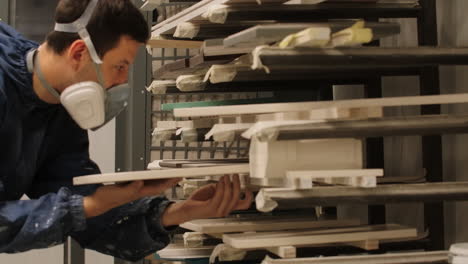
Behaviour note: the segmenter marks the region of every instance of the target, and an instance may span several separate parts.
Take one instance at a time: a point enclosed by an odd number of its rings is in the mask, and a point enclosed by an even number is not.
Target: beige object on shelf
[[[352,170],[348,169],[346,170],[319,170],[297,171],[287,171],[286,175],[287,183],[287,187],[298,189],[307,189],[312,188],[313,182],[316,182],[324,184],[337,185],[342,185],[366,188],[375,187],[377,184],[377,177],[383,176],[383,169],[360,169]]]
[[[176,29],[173,35],[173,37],[178,38],[187,38],[192,39],[196,36],[197,36],[200,30],[200,26],[196,24],[189,22],[185,22],[178,25],[177,25]]]
[[[227,18],[228,13],[227,11],[228,5],[211,5],[202,16],[205,20],[206,19],[212,23],[224,24]]]
[[[373,33],[371,28],[365,28],[365,21],[358,21],[351,27],[332,34],[331,37],[331,41],[330,46],[335,47],[356,46],[371,42],[373,39]]]
[[[166,94],[167,88],[169,87],[176,86],[176,82],[173,80],[155,80],[147,87],[147,91],[152,93],[155,94]]]
[[[209,132],[205,135],[205,139],[207,140],[213,137],[213,140],[217,142],[227,142],[234,141],[236,137],[236,135],[241,133],[245,131],[255,124],[251,123],[234,123],[232,124],[215,124]]]
[[[287,171],[302,170],[327,170],[350,169],[363,169],[363,147],[362,140],[354,139],[331,139],[309,140],[273,141],[268,141],[262,142],[252,137],[250,151],[250,162],[251,178],[276,178],[285,179]]]
[[[176,85],[179,90],[184,92],[195,91],[201,91],[205,89],[206,84],[203,80],[204,76],[204,74],[196,74],[192,75],[181,75],[177,77],[176,81]]]
[[[299,32],[288,36],[283,39],[278,45],[280,48],[293,47],[326,47],[330,43],[331,39],[331,28],[327,27],[310,27]]]
[[[209,259],[209,264],[214,264],[218,258],[219,260],[220,261],[239,261],[244,259],[247,253],[247,251],[239,249],[236,249],[227,245],[223,244],[218,244],[214,249]]]

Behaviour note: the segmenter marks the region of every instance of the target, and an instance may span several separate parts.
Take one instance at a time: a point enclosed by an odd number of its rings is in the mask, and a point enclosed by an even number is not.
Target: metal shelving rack
[[[132,102],[125,113],[118,118],[117,123],[116,156],[116,170],[120,171],[145,169],[147,164],[151,161],[151,151],[158,151],[161,159],[167,151],[174,159],[176,151],[183,151],[186,159],[189,151],[226,152],[226,146],[218,147],[208,146],[179,146],[174,143],[151,147],[152,115],[157,113],[162,119],[168,117],[167,113],[153,111],[151,107],[154,96],[147,93],[144,89],[152,80],[151,68],[153,60],[159,61],[164,65],[167,61],[188,58],[190,54],[189,49],[180,56],[177,49],[173,49],[173,55],[167,55],[167,49],[163,49],[161,56],[151,58],[145,51],[140,52],[133,68],[130,80],[135,88],[132,93]],[[419,46],[438,46],[437,29],[436,0],[420,0],[420,8],[391,15],[381,14],[379,18],[375,13],[369,12],[368,16],[362,17],[370,21],[378,21],[380,17],[390,18],[417,18],[418,40]],[[423,246],[428,250],[440,250],[445,248],[444,225],[444,211],[443,202],[424,203],[424,224],[429,233],[429,242]],[[427,171],[427,182],[443,182],[442,165],[442,143],[440,135],[424,135],[422,139],[423,166]],[[422,67],[416,73],[420,80],[420,95],[440,94],[440,89],[438,67]],[[382,136],[367,139],[367,168],[384,168],[384,145]],[[349,84],[360,83],[364,85],[365,96],[369,98],[382,97],[382,75],[372,75],[364,79],[350,81]],[[368,224],[381,224],[386,222],[386,212],[385,205],[369,205]],[[343,82],[320,82],[320,100],[333,100],[332,84]],[[423,106],[420,113],[426,115],[440,114],[440,106]],[[152,21],[153,15],[147,12],[147,21]],[[167,6],[178,6],[182,3],[168,3]],[[370,44],[376,47],[381,44],[377,41]],[[160,99],[164,101],[166,96],[161,96]],[[334,213],[334,209],[329,209],[328,212]],[[413,71],[408,75],[415,75]],[[240,147],[236,153],[240,153]],[[173,96],[178,97],[177,93]]]

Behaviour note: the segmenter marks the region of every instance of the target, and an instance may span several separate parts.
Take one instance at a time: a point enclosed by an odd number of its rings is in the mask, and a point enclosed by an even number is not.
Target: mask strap
[[[101,86],[105,91],[104,87],[105,85],[103,76],[100,65],[101,64],[93,63],[93,65],[96,71],[98,80]]]
[[[103,63],[98,54],[94,46],[90,36],[86,28],[84,28],[78,32],[79,35],[84,42],[88,49],[88,51],[92,59],[95,64],[101,64]]]
[[[58,32],[74,33],[78,33],[80,37],[85,43],[92,59],[96,64],[102,64],[102,61],[97,53],[90,36],[88,31],[87,31],[86,27],[90,20],[94,10],[97,5],[98,0],[91,0],[83,13],[80,18],[75,21],[71,23],[63,24],[65,23],[56,23],[54,30]]]
[[[71,23],[56,23],[55,26],[55,31],[61,32],[74,33],[78,33],[80,29],[86,28],[87,25],[98,2],[98,0],[91,0],[88,5],[81,17]]]
[[[42,85],[43,86],[55,97],[60,100],[60,96],[58,92],[52,87],[50,85],[46,80],[39,65],[36,60],[37,60],[37,56],[36,56],[38,52],[37,50],[32,50],[34,51],[30,51],[27,55],[27,64],[29,72],[33,74],[34,70],[36,71],[38,78]]]

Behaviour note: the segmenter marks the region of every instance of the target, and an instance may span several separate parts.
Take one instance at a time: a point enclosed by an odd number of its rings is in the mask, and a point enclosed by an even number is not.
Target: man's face
[[[134,62],[138,49],[142,44],[134,40],[127,36],[122,36],[116,47],[106,52],[102,59],[103,63],[100,66],[104,80],[104,87],[107,89],[128,82],[128,73],[130,65]],[[89,80],[98,81],[97,74],[91,59],[90,58],[89,64],[79,71],[78,75],[80,80]]]

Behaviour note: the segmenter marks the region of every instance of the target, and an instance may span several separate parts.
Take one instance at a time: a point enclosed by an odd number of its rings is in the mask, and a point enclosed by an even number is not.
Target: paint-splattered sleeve
[[[82,247],[94,250],[126,260],[135,261],[143,258],[166,246],[169,241],[169,234],[171,230],[163,227],[160,221],[162,213],[171,202],[162,196],[141,199],[117,208],[97,217],[85,219],[82,201],[84,196],[92,194],[99,186],[95,185],[73,186],[67,178],[79,175],[100,173],[97,165],[84,155],[70,153],[61,155],[43,167],[28,195],[39,200],[49,197],[63,197],[57,200],[61,202],[56,210],[61,213],[54,217],[48,217],[53,210],[57,201],[49,199],[45,200],[37,212],[37,223],[40,227],[49,222],[49,226],[45,226],[40,236],[31,237],[29,248],[38,248],[40,243],[45,246],[52,245],[55,241],[62,242],[64,237],[71,236],[77,240]],[[33,217],[36,213],[30,208],[25,208],[25,215],[29,212],[28,217]],[[59,194],[63,191],[67,196]],[[58,196],[54,194],[59,190]]]
[[[166,208],[170,203],[166,198],[162,197],[145,198],[115,209],[101,216],[87,220],[87,229],[80,232],[74,232],[72,235],[82,246],[91,249],[126,260],[133,261],[139,260],[165,247],[169,242],[169,234],[173,228],[165,229],[160,222],[160,217]]]
[[[62,189],[69,190],[70,196],[62,198],[64,210],[62,216],[52,220],[57,229],[49,229],[55,234],[50,234],[45,231],[46,235],[55,236],[60,233],[64,236],[70,235],[77,240],[83,247],[131,261],[138,260],[166,246],[169,240],[168,231],[160,224],[160,216],[170,202],[164,197],[145,198],[114,209],[100,216],[89,219],[84,219],[84,212],[82,202],[84,196],[92,194],[100,186],[96,185],[72,186],[73,177],[100,173],[98,166],[90,159],[88,151],[89,142],[87,133],[75,125],[66,114],[57,123],[57,127],[52,127],[51,131],[50,140],[46,142],[47,150],[40,168],[30,189],[28,196],[34,199],[41,199],[45,196],[55,197],[55,193]],[[43,215],[42,222],[47,222],[50,211],[54,206],[54,202],[50,201],[41,206],[45,209],[37,213]],[[35,238],[41,240],[40,236]]]
[[[82,213],[82,197],[78,195],[73,195],[67,188],[63,188],[55,194],[48,194],[33,200],[5,201],[0,203],[0,253],[14,253],[26,251],[32,249],[44,248],[57,245],[63,242],[68,233],[85,228],[85,219]]]

